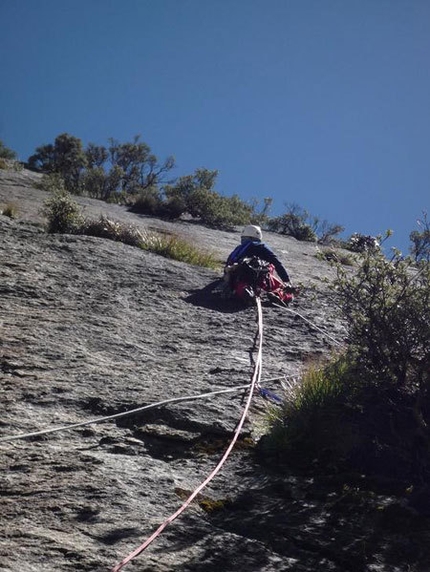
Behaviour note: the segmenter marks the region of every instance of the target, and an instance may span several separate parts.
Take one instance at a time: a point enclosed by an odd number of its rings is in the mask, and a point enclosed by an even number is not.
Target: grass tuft
[[[212,253],[198,249],[193,245],[181,237],[174,235],[165,235],[150,233],[143,234],[143,241],[141,247],[146,250],[174,260],[181,261],[190,264],[214,269],[218,268],[219,264],[215,257]]]
[[[24,168],[23,164],[17,160],[12,158],[2,157],[0,157],[0,170],[12,171],[17,172],[21,172]],[[1,145],[0,148],[1,150]]]
[[[18,206],[14,203],[8,203],[2,208],[1,213],[3,215],[8,217],[12,219],[16,219],[18,212]]]
[[[144,250],[160,255],[167,258],[198,266],[206,267],[216,269],[219,264],[212,253],[200,250],[184,239],[175,235],[165,235],[149,232],[142,232],[134,226],[111,220],[105,216],[101,216],[99,220],[88,220],[81,226],[81,234],[99,237],[121,242],[130,245],[139,247]]]
[[[349,365],[345,359],[341,357],[322,367],[311,366],[300,381],[288,393],[282,406],[270,408],[268,416],[269,431],[265,439],[265,449],[272,454],[282,457],[293,456],[305,462],[322,457],[330,457],[343,458],[355,444],[354,425],[351,418],[350,400],[354,392],[352,385],[348,384],[349,374]]]
[[[140,231],[137,227],[110,219],[104,215],[97,219],[84,219],[79,206],[70,195],[60,184],[60,188],[55,189],[51,196],[44,204],[42,213],[48,218],[48,233],[64,233],[85,235],[103,238],[124,243],[165,257],[197,266],[201,266],[214,269],[218,268],[219,264],[213,253],[199,249],[184,239],[175,235],[164,235]],[[49,180],[56,185],[56,181]]]
[[[115,241],[122,242],[128,245],[142,247],[144,240],[144,236],[137,228],[132,225],[125,224],[112,220],[107,217],[102,215],[99,219],[86,219],[82,225],[80,234],[109,239]]]
[[[228,509],[232,506],[233,502],[230,498],[220,499],[213,499],[207,496],[200,494],[198,494],[196,498],[199,505],[207,514],[209,514]],[[176,487],[174,491],[180,499],[184,501],[187,500],[192,493],[192,491],[178,487]]]
[[[355,260],[354,256],[349,253],[342,252],[332,247],[329,248],[317,249],[316,257],[320,260],[324,260],[331,263],[340,264],[346,266],[355,266]]]

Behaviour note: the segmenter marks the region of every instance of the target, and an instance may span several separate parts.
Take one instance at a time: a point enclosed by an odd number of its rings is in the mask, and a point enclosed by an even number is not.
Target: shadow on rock
[[[278,570],[280,568],[271,566],[273,555],[263,544],[253,539],[250,540],[234,533],[219,534],[212,536],[204,519],[199,523],[186,517],[182,520],[184,525],[181,533],[177,533],[175,537],[169,540],[169,553],[174,554],[189,549],[190,545],[194,545],[194,554],[186,561],[174,567],[175,572],[235,572],[245,570],[249,571],[264,570]]]
[[[201,289],[190,290],[190,295],[184,298],[185,302],[190,303],[196,306],[202,307],[226,313],[234,313],[246,309],[246,307],[237,300],[225,299],[222,296],[222,289],[224,282],[222,278],[220,278],[208,284],[208,285]]]

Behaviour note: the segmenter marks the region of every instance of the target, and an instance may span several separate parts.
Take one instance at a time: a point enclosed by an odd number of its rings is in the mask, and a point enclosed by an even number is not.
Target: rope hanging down
[[[201,483],[176,512],[167,518],[147,540],[132,552],[118,564],[113,568],[112,572],[119,572],[123,567],[140,554],[160,535],[162,531],[178,517],[191,503],[194,499],[207,485],[216,475],[220,470],[231,452],[238,438],[250,407],[255,388],[258,387],[261,379],[262,353],[263,325],[261,302],[257,297],[258,327],[258,342],[257,357],[255,361],[248,397],[240,420],[236,428],[231,442],[218,464],[205,480]]]

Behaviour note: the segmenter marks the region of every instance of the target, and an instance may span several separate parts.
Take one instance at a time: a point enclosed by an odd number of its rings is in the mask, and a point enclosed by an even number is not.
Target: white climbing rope
[[[274,305],[283,309],[299,317],[314,328],[323,334],[328,338],[334,342],[337,346],[342,347],[343,347],[343,344],[337,340],[310,320],[308,319],[298,312],[280,304],[274,304]]]
[[[30,438],[62,431],[65,431],[119,418],[146,410],[162,406],[169,403],[178,403],[180,402],[201,399],[221,394],[235,392],[250,387],[250,384],[246,384],[226,389],[209,392],[202,394],[172,398],[150,404],[137,408],[123,412],[99,418],[64,426],[21,434],[11,436],[1,437],[0,442],[8,442],[16,440]]]

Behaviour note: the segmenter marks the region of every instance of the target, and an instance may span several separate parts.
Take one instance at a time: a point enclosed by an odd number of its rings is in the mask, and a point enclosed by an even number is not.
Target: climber
[[[235,297],[248,304],[253,303],[255,296],[259,296],[263,290],[270,301],[284,305],[292,301],[297,290],[292,285],[287,271],[274,252],[262,242],[262,232],[260,227],[255,225],[247,225],[241,235],[241,244],[236,247],[229,256],[224,269],[225,293],[226,297]]]

